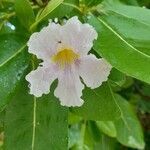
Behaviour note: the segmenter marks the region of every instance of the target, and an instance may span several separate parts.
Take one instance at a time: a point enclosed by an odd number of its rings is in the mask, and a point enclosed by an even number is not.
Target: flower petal
[[[44,94],[48,94],[50,91],[50,86],[55,79],[57,78],[57,74],[55,69],[53,65],[52,65],[48,67],[44,67],[42,66],[41,68],[41,66],[36,69],[37,70],[32,71],[26,76],[26,80],[30,83],[30,94],[32,94],[37,97],[43,96],[41,95]]]
[[[74,72],[67,70],[69,71],[65,71],[59,78],[58,76],[58,85],[54,93],[55,96],[58,97],[61,102],[61,105],[70,107],[71,106],[81,106],[83,104],[83,100],[80,98],[82,95],[82,90],[84,89],[84,85],[81,82],[79,76],[76,72]]]
[[[62,37],[62,42],[69,46],[70,47],[74,49],[74,51],[82,55],[87,54],[90,50],[92,48],[94,39],[98,39],[97,38],[98,35],[96,31],[91,25],[87,24],[83,24],[79,21],[78,17],[75,16],[68,20],[65,25],[64,24],[61,31],[63,36]]]
[[[50,59],[51,55],[53,55],[55,53],[58,46],[58,42],[60,41],[60,34],[59,36],[61,27],[59,24],[52,23],[48,23],[50,24],[48,26],[43,28],[40,32],[33,33],[30,38],[28,42],[28,44],[29,50],[28,48],[29,53],[35,54],[39,59],[45,60]]]
[[[99,87],[102,83],[104,81],[106,81],[110,73],[112,67],[107,63],[105,59],[97,59],[93,54],[89,54],[91,55],[88,55],[84,57],[80,60],[79,73],[82,78],[87,86],[93,88]]]

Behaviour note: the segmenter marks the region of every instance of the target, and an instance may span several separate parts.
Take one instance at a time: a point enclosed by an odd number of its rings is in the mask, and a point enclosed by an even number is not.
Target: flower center
[[[75,60],[79,58],[79,56],[76,52],[75,54],[71,49],[64,49],[60,51],[58,53],[52,57],[52,59],[55,63],[59,64],[60,67],[63,68],[69,65],[70,65],[75,62]]]

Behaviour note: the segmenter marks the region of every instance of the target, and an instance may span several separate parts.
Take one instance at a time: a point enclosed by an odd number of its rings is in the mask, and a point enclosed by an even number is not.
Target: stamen
[[[75,62],[75,60],[79,58],[79,56],[76,52],[75,54],[71,49],[64,49],[60,51],[58,53],[52,57],[52,60],[58,64],[59,64],[60,68],[63,68],[69,65],[70,65]]]

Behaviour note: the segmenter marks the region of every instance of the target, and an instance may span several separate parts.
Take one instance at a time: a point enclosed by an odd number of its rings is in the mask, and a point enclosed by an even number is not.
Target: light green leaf
[[[140,22],[149,26],[150,26],[150,10],[146,8],[142,7],[133,6],[125,5],[119,2],[119,0],[105,0],[100,7],[100,4],[98,7],[99,12],[101,7],[103,10],[104,11],[109,14],[109,13],[113,12],[121,16],[123,16],[127,18],[136,20]]]
[[[68,147],[71,148],[79,143],[81,138],[80,131],[81,130],[79,124],[74,124],[76,125],[72,125],[69,129],[69,136]]]
[[[54,10],[65,0],[51,0],[44,9],[38,17],[35,22],[36,23],[34,23],[31,25],[30,30],[31,30],[39,23],[44,19]]]
[[[45,95],[38,99],[28,94],[29,90],[27,83],[23,82],[18,89],[18,90],[7,108],[6,112],[5,127],[5,149],[10,150],[45,150],[49,149],[56,150],[63,150],[67,149],[68,145],[67,146],[68,140],[68,109],[64,107],[61,106],[58,101],[53,95],[54,94]]]
[[[97,121],[96,124],[99,129],[107,135],[111,137],[116,137],[117,135],[115,126],[113,122],[111,121]]]
[[[132,45],[141,51],[149,55],[150,55],[150,10],[149,10],[145,8],[124,5],[117,1],[117,2],[110,0],[112,1],[104,1],[104,3],[103,4],[98,6],[97,9],[99,12],[104,11],[105,14],[108,14],[104,16],[104,20],[123,37]]]
[[[92,90],[88,88],[86,88],[83,92],[83,98],[85,102],[84,103],[82,107],[77,108],[73,108],[72,111],[78,115],[82,116],[84,119],[91,120],[108,120],[106,121],[110,120],[114,120],[120,117],[120,111],[113,96],[113,94],[108,84],[106,83],[103,84],[103,85],[96,89]]]
[[[98,18],[91,16],[91,17],[88,22],[95,27],[97,31],[99,34],[98,40],[96,40],[94,47],[94,48],[101,56],[105,58],[115,67],[122,72],[126,73],[126,74],[146,82],[149,83],[150,83],[150,71],[149,67],[150,61],[150,56],[141,51],[129,43],[123,36],[118,33],[118,30],[116,30],[103,19],[103,17],[98,17]],[[147,32],[150,32],[150,30],[148,31],[147,29]],[[137,27],[137,31],[139,30]]]
[[[15,5],[16,13],[18,17],[18,18],[23,26],[27,29],[29,29],[30,25],[35,21],[35,18],[34,13],[30,4],[29,0],[15,0]]]
[[[68,124],[70,125],[79,123],[82,119],[82,118],[78,116],[73,113],[69,112],[68,115]]]
[[[73,141],[74,139],[74,144],[72,143],[73,144],[71,148],[71,150],[91,150],[89,148],[85,143],[85,138],[86,130],[87,124],[86,126],[86,121],[83,121],[85,122],[81,122],[83,123],[81,124],[76,125],[76,132],[79,132],[75,134],[76,133],[72,133],[72,138],[70,135],[70,139],[71,141],[71,137]]]
[[[134,148],[140,149],[144,149],[145,144],[144,142],[143,133],[139,122],[137,118],[135,113],[129,103],[124,99],[120,96],[119,95],[115,95],[116,99],[118,104],[121,109],[122,113],[122,117],[119,119],[115,121],[115,125],[117,132],[117,137],[118,141],[124,145]]]
[[[26,41],[22,40],[22,37],[14,35],[15,34],[5,34],[1,36],[0,37],[0,109],[2,109],[7,103],[9,101],[9,97],[11,94],[15,89],[18,82],[19,82],[23,75],[25,71],[28,66],[28,56],[27,52],[25,48],[25,42]]]

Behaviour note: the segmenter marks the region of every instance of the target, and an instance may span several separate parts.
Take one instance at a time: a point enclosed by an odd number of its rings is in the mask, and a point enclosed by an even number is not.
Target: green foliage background
[[[92,150],[109,150],[142,149],[149,150],[150,146],[150,67],[150,0],[69,0],[0,0],[0,150]],[[48,20],[58,18],[59,23],[63,23],[64,19],[68,19],[76,14],[82,22],[87,22],[93,26],[97,31],[99,35],[98,39],[95,43],[91,52],[100,57],[105,58],[113,67],[108,81],[98,88],[93,90],[86,88],[83,92],[83,98],[85,102],[83,106],[79,108],[72,108],[62,107],[57,99],[53,96],[53,92],[39,98],[29,95],[28,83],[24,79],[26,74],[37,67],[39,61],[28,53],[26,44],[30,36],[34,32],[39,31],[48,24]],[[57,83],[55,82],[52,87],[52,92]]]

